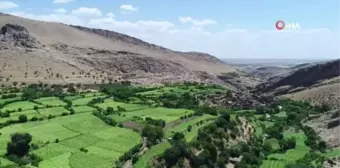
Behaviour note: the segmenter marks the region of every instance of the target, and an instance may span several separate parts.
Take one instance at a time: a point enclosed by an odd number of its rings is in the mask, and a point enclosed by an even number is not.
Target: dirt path
[[[147,151],[147,147],[146,144],[147,146],[146,142],[147,142],[145,137],[143,137],[142,140],[142,146],[137,154],[137,155],[141,156],[140,155],[144,154],[145,151]],[[133,168],[133,166],[132,159],[127,160],[124,164],[123,167],[124,168]]]
[[[127,161],[126,161],[124,165],[123,164],[123,168],[133,168],[132,160],[131,159]]]

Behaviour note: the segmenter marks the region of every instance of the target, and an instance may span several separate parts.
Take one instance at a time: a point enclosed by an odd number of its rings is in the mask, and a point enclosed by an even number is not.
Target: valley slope
[[[286,97],[291,98],[297,100],[304,100],[309,101],[315,104],[321,104],[326,103],[330,105],[338,105],[340,98],[339,92],[340,88],[339,78],[340,74],[339,69],[340,64],[340,60],[333,60],[316,64],[306,65],[294,67],[288,72],[277,75],[270,78],[265,82],[259,85],[255,89],[255,93],[275,96]]]
[[[9,84],[16,82],[24,82],[28,83],[40,81],[46,83],[105,83],[124,80],[130,80],[137,83],[146,84],[171,82],[186,81],[212,82],[216,83],[223,82],[215,76],[221,73],[236,72],[237,70],[233,67],[228,65],[211,55],[197,52],[178,52],[145,42],[136,38],[107,30],[93,29],[77,26],[71,26],[63,24],[31,20],[5,14],[0,14],[0,25],[1,29],[0,42],[0,77],[2,82]]]

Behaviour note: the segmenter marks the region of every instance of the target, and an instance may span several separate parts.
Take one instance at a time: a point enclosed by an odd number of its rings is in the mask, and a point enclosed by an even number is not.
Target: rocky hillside
[[[277,75],[286,73],[292,70],[289,68],[280,67],[274,66],[267,66],[265,67],[261,67],[257,68],[249,73],[250,75],[263,80],[266,80],[272,77]]]
[[[208,54],[193,52],[180,52],[167,49],[163,47],[148,43],[133,37],[107,30],[93,29],[77,26],[71,26],[63,24],[31,20],[10,15],[0,14],[0,26],[1,30],[0,41],[0,81],[4,84],[15,84],[35,82],[54,83],[85,83],[89,84],[98,83],[105,83],[124,80],[129,80],[136,83],[147,84],[171,82],[190,81],[224,83],[217,76],[222,73],[237,72],[235,68],[224,63],[215,57]]]
[[[100,29],[96,29],[79,26],[70,25],[70,26],[78,29],[84,31],[90,32],[96,34],[97,34],[111,40],[114,42],[123,42],[130,45],[136,45],[151,49],[152,50],[158,50],[164,52],[172,53],[176,53],[193,60],[205,61],[210,62],[222,63],[224,62],[211,55],[206,53],[194,52],[183,52],[175,51],[165,48],[164,47],[149,43],[139,39],[127,35],[112,31]]]
[[[257,86],[254,93],[263,94],[268,94],[293,98],[293,99],[306,100],[310,101],[314,103],[324,103],[326,102],[335,105],[339,103],[340,97],[339,91],[340,87],[339,83],[340,71],[339,73],[340,64],[340,60],[335,60],[326,62],[313,65],[297,67],[294,70],[287,73],[276,76],[270,78],[265,82]]]

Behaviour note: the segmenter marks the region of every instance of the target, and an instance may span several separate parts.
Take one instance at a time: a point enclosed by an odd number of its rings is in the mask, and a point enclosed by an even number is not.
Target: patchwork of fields
[[[150,149],[145,151],[132,166],[136,168],[145,168],[149,166],[151,160],[160,155],[167,149],[171,147],[171,137],[177,132],[183,133],[187,142],[193,141],[201,128],[213,122],[219,114],[209,115],[193,116],[194,108],[179,106],[171,106],[159,107],[163,104],[152,105],[153,98],[168,93],[181,94],[191,92],[195,94],[221,92],[220,88],[201,88],[193,86],[171,86],[157,88],[147,91],[139,92],[125,101],[115,98],[113,94],[95,93],[83,93],[59,98],[54,96],[29,99],[21,99],[21,94],[14,98],[0,99],[1,111],[0,123],[3,127],[0,131],[0,157],[1,165],[15,165],[5,157],[7,145],[12,134],[18,132],[26,132],[33,136],[32,143],[39,147],[30,151],[43,159],[37,168],[102,168],[115,167],[115,161],[117,161],[139,143],[145,146],[147,144],[136,127],[142,127],[150,121],[145,118],[151,118],[155,120],[162,120],[164,134],[164,138],[156,143]],[[303,158],[312,149],[305,145],[306,136],[302,131],[296,132],[292,129],[285,129],[282,135],[286,138],[296,137],[296,147],[283,153],[275,152],[280,149],[279,141],[272,137],[265,139],[275,151],[268,155],[260,167],[265,168],[283,168],[288,164]],[[266,137],[266,129],[274,125],[273,120],[263,119],[263,115],[253,115],[251,122],[255,129],[256,137]],[[255,110],[239,110],[230,115],[231,119],[235,121],[237,116],[255,112]],[[333,149],[323,155],[329,157],[339,156],[339,150]],[[285,117],[287,112],[280,112],[274,117]],[[27,121],[19,121],[21,116],[27,116]],[[96,116],[98,112],[108,114],[104,116]],[[136,124],[128,128],[125,123]],[[116,123],[111,125],[106,121],[115,121]],[[94,98],[100,98],[98,102],[94,103]],[[187,99],[181,99],[184,103]]]
[[[121,102],[117,102],[111,99],[105,99],[104,103],[101,103],[97,105],[99,107],[103,109],[105,109],[108,107],[112,107],[116,110],[118,106],[126,109],[126,113],[125,111],[122,115],[111,115],[112,118],[119,122],[130,121],[136,121],[135,118],[139,118],[145,119],[146,117],[150,117],[154,119],[161,119],[165,121],[168,123],[172,121],[178,120],[182,116],[190,114],[194,112],[192,110],[184,109],[174,109],[159,107],[150,107],[146,105],[136,104],[130,104]]]
[[[287,130],[283,132],[284,139],[289,139],[287,138],[295,137],[296,139],[296,146],[294,149],[290,149],[288,150],[284,153],[278,153],[270,154],[267,158],[269,159],[264,160],[260,168],[283,168],[289,163],[291,163],[303,158],[309,151],[310,149],[309,147],[305,145],[306,135],[302,132],[296,132],[292,130]],[[255,128],[255,132],[256,136],[263,136],[264,134],[262,129],[267,128],[273,125],[275,123],[268,121],[259,121],[260,115],[255,115],[252,123]],[[278,140],[274,138],[266,139],[266,141],[270,143],[271,147],[275,150],[280,148]]]
[[[26,132],[31,134],[33,138],[33,143],[42,147],[32,152],[43,158],[43,160],[39,167],[45,168],[53,166],[54,167],[63,162],[63,164],[59,167],[91,168],[95,165],[101,167],[107,167],[112,165],[113,161],[118,159],[122,154],[137,144],[141,142],[141,137],[136,133],[128,129],[108,126],[99,119],[89,113],[85,113],[64,117],[59,117],[54,119],[15,125],[3,128],[1,131],[2,135],[0,139],[0,146],[1,154],[5,154],[6,145],[9,140],[10,135],[15,132]],[[84,148],[88,150],[86,153],[79,150],[80,148]],[[66,165],[67,162],[70,165]]]
[[[151,107],[150,105],[140,104],[141,100],[136,97],[132,97],[128,103],[117,101],[103,93],[86,93],[67,96],[63,99],[56,97],[43,97],[34,99],[30,101],[25,101],[21,100],[21,94],[13,98],[0,99],[0,105],[4,104],[0,110],[1,114],[0,123],[4,124],[10,121],[15,121],[16,123],[5,127],[0,130],[0,156],[6,155],[6,148],[12,134],[18,132],[25,132],[32,135],[32,143],[39,147],[30,152],[42,157],[42,161],[39,164],[38,168],[86,168],[101,167],[105,168],[114,166],[114,162],[119,159],[122,155],[136,145],[142,142],[141,136],[130,129],[110,126],[91,113],[99,108],[106,112],[108,107],[113,107],[115,111],[119,108],[123,108],[126,110],[118,114],[112,114],[108,116],[119,123],[128,122],[144,123],[145,118],[149,117],[153,119],[160,119],[172,126],[165,128],[166,137],[170,137],[175,132],[181,132],[185,133],[188,142],[196,136],[198,129],[211,122],[217,116],[205,115],[189,119],[185,122],[181,122],[181,117],[190,115],[195,111],[191,110],[178,108],[174,109],[161,107]],[[162,153],[171,146],[168,142],[164,142],[155,146],[142,155],[135,167],[142,168],[146,166],[149,160]],[[206,90],[193,87],[188,88],[182,87],[165,87],[137,94],[153,96],[157,96],[163,93],[168,92],[181,94],[191,89],[198,93],[206,92]],[[103,102],[94,104],[95,108],[87,105],[93,98],[105,98]],[[1,165],[11,165],[16,164],[4,157],[0,157]],[[19,116],[27,116],[27,122],[23,123],[19,123]],[[190,132],[186,130],[189,125],[193,126]],[[66,100],[71,102],[71,107],[67,104]],[[8,116],[3,115],[4,112],[8,112]],[[220,89],[213,89],[209,91],[217,91]],[[202,120],[202,124],[196,124]]]

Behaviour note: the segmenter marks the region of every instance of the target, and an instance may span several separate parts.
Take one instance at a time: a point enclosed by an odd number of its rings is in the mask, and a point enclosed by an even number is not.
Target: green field
[[[186,133],[185,136],[186,141],[189,142],[193,140],[197,135],[198,132],[200,128],[202,128],[210,123],[211,123],[215,120],[209,120],[209,121],[201,125],[193,127],[191,131]]]
[[[2,136],[0,136],[0,150],[4,152],[11,133],[17,132],[26,132],[31,134],[33,138],[33,143],[40,145],[42,147],[32,152],[43,158],[43,160],[38,167],[44,168],[51,167],[70,167],[79,168],[108,167],[108,165],[112,165],[112,162],[118,159],[122,154],[141,142],[141,138],[140,135],[130,130],[123,128],[109,126],[91,114],[87,113],[83,113],[41,121],[22,124],[18,124],[6,127],[1,130]],[[79,148],[85,148],[89,151],[86,153],[79,151]],[[57,138],[60,143],[54,143]]]
[[[0,104],[4,104],[5,103],[14,101],[21,100],[21,97],[14,97],[14,98],[0,99]]]
[[[39,168],[52,168],[50,167],[57,168],[71,168],[68,161],[70,157],[71,155],[72,157],[72,153],[68,152],[67,153],[59,155],[55,157],[51,158],[47,160],[43,160],[43,161],[39,163]]]
[[[302,132],[296,132],[289,130],[285,131],[284,130],[283,136],[284,134],[284,138],[286,138],[295,137],[296,139],[296,148],[301,149],[309,149],[309,147],[305,145],[304,141],[306,140],[306,135]]]
[[[106,120],[110,117],[127,127],[136,125],[141,127],[144,126],[146,117],[163,120],[168,124],[165,130],[166,138],[171,136],[175,132],[186,132],[188,125],[192,125],[192,131],[185,133],[186,140],[190,141],[196,137],[199,129],[214,120],[217,116],[205,115],[197,117],[185,122],[179,121],[182,116],[194,113],[194,110],[182,109],[173,109],[161,107],[154,107],[148,104],[154,104],[159,102],[148,97],[139,97],[134,94],[146,95],[152,97],[158,96],[164,93],[168,93],[181,94],[189,92],[193,95],[199,96],[204,93],[210,93],[224,90],[216,87],[212,87],[204,85],[197,86],[189,85],[168,86],[156,87],[150,91],[132,94],[127,98],[117,102],[113,97],[107,98],[109,93],[105,94],[100,92],[71,94],[66,92],[64,99],[51,95],[57,95],[52,88],[50,93],[43,94],[43,87],[50,87],[46,85],[35,90],[36,95],[26,95],[25,99],[33,99],[33,101],[20,101],[7,104],[6,102],[21,100],[21,94],[14,98],[4,99],[0,99],[0,104],[6,103],[7,105],[2,108],[1,112],[9,111],[11,116],[0,118],[0,123],[11,124],[0,129],[0,154],[1,166],[15,164],[5,158],[6,148],[12,134],[18,132],[22,132],[29,133],[33,139],[31,143],[37,145],[37,149],[31,148],[30,152],[39,156],[43,159],[39,164],[39,168],[104,168],[113,167],[115,162],[125,153],[142,142],[142,138],[140,134],[130,129],[110,126],[101,120]],[[171,147],[170,143],[164,142],[154,146],[143,155],[141,157],[134,167],[145,167],[151,159],[163,153],[167,148]],[[106,98],[103,103],[93,104],[105,111],[108,107],[112,107],[116,110],[121,107],[127,110],[108,116],[96,116],[91,113],[97,111],[96,108],[88,106],[88,103],[95,98]],[[8,120],[18,121],[19,115],[27,115],[28,121],[24,123],[12,123]],[[68,102],[62,100],[68,100],[72,102],[72,107],[65,107]],[[41,120],[30,121],[34,116]],[[71,108],[76,113],[71,115],[69,108]],[[36,97],[40,95],[50,95],[50,97]],[[20,93],[27,93],[24,87]],[[197,125],[198,121],[204,121],[204,123]],[[108,115],[103,113],[97,113],[100,115]],[[39,109],[34,109],[36,105]],[[47,117],[51,115],[55,117]]]
[[[106,94],[105,93],[97,92],[94,92],[90,93],[84,93],[80,95],[83,95],[85,97],[97,97],[106,96]]]
[[[180,119],[181,116],[186,115],[193,113],[193,111],[192,110],[182,109],[172,109],[160,107],[156,107],[158,108],[147,108],[139,110],[124,113],[124,116],[125,114],[127,118],[133,118],[133,116],[141,117],[143,118],[150,117],[154,119],[161,119],[166,121],[166,123]]]
[[[259,167],[262,168],[285,168],[286,162],[277,160],[264,160],[261,166]]]
[[[170,137],[176,132],[186,132],[189,125],[193,128],[197,126],[196,123],[200,121],[204,121],[209,119],[213,119],[217,117],[210,115],[206,115],[208,114],[202,116],[196,117],[188,121],[183,122],[180,124],[166,130],[165,133],[165,137]]]
[[[89,102],[95,98],[102,98],[106,96],[101,95],[103,96],[88,97],[79,98],[72,100],[72,105],[77,106],[83,105],[87,105]]]
[[[271,145],[273,149],[279,149],[280,148],[278,140],[274,138],[270,138],[272,139],[267,139],[266,142],[269,142]]]
[[[17,118],[21,115],[26,115],[28,120],[32,119],[34,117],[42,118],[43,116],[39,114],[36,110],[25,110],[27,111],[16,112],[10,113],[10,116],[9,117],[1,118],[0,119],[0,123],[4,123],[9,120],[18,121],[19,119]]]
[[[56,106],[63,106],[67,104],[58,98],[56,97],[45,97],[43,98],[35,99],[34,101],[41,104],[45,105]]]
[[[46,116],[53,115],[57,116],[62,114],[63,113],[69,113],[69,111],[63,107],[54,107],[50,108],[38,109],[38,112],[42,115]]]
[[[143,122],[143,120],[139,120],[138,116],[139,117],[141,117],[143,119],[147,118],[145,117],[150,117],[154,119],[161,119],[165,121],[167,123],[178,120],[181,116],[190,114],[194,112],[192,110],[182,109],[173,109],[158,107],[156,108],[147,108],[140,110],[132,111],[119,114],[121,115],[113,114],[115,115],[110,115],[110,117],[118,122],[130,121],[139,122]]]
[[[171,144],[167,142],[150,147],[152,148],[149,150],[141,156],[137,162],[132,166],[135,168],[147,168],[148,162],[153,158],[157,156],[162,154],[165,150],[171,147]]]
[[[68,100],[72,101],[73,100],[78,99],[83,97],[80,95],[73,95],[71,96],[66,96],[65,99]]]
[[[93,108],[89,106],[78,106],[74,107],[71,107],[74,109],[75,113],[81,113],[92,112],[96,110],[96,109]]]
[[[295,137],[296,139],[296,145],[295,149],[290,149],[285,152],[287,153],[278,153],[272,154],[268,156],[269,160],[265,160],[261,166],[261,168],[263,167],[265,168],[271,165],[277,165],[280,167],[281,167],[287,163],[295,162],[296,161],[303,158],[309,151],[310,150],[308,146],[305,145],[304,141],[306,140],[306,136],[301,132],[296,132],[288,130],[283,132],[285,138]],[[275,161],[271,160],[274,159],[275,159]]]
[[[336,148],[337,149],[332,149],[326,152],[324,155],[325,156],[328,158],[336,157],[340,156],[340,149]]]
[[[24,111],[25,110],[29,110],[34,109],[34,106],[43,107],[43,106],[32,102],[26,101],[21,101],[17,102],[11,103],[5,106],[0,110],[3,111],[18,111],[19,107],[20,108]]]
[[[255,120],[256,121],[252,121],[252,126],[255,127],[255,135],[258,136],[258,137],[263,135],[263,129],[259,121]]]
[[[144,109],[149,108],[148,106],[144,105],[136,104],[132,104],[120,102],[115,101],[111,98],[112,99],[106,99],[104,102],[104,103],[97,104],[97,106],[105,110],[106,110],[107,107],[112,107],[117,110],[117,106],[119,106],[126,109],[128,112],[131,111],[140,110]]]
[[[286,112],[281,112],[274,115],[280,117],[285,117],[286,116]]]

